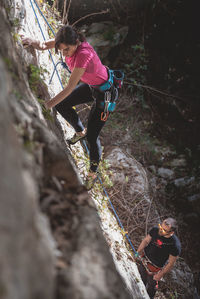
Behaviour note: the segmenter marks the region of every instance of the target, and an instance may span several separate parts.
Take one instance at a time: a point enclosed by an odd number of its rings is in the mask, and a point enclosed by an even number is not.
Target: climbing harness
[[[126,238],[128,242],[131,247],[131,248],[135,255],[137,252],[134,247],[129,237],[127,232],[126,232],[120,219],[112,203],[100,177],[97,173],[97,178],[100,184],[102,185],[103,191],[110,205],[117,220],[119,224],[119,225],[124,233],[124,237]],[[117,88],[120,88],[121,85],[122,87],[122,82],[120,82],[124,80],[120,80],[120,77],[118,73],[116,76],[115,82]],[[36,12],[34,8],[31,0],[30,1],[31,5],[37,20],[40,30],[42,33],[44,39],[45,41],[45,37],[39,22]],[[47,24],[50,28],[54,35],[55,35],[53,31],[48,22],[44,16],[37,3],[35,0],[33,0],[37,7],[40,13],[44,19]],[[56,66],[54,62],[53,58],[50,51],[49,52],[50,56],[53,64],[56,70],[55,71],[58,77],[59,78],[60,78],[59,74],[55,66]],[[89,150],[87,146],[86,142],[83,138],[83,143],[86,149],[87,153],[88,154],[89,154]],[[61,80],[59,80],[61,84],[61,85],[63,89],[63,86]],[[117,87],[118,84],[119,87]],[[117,76],[118,74],[118,78]]]
[[[108,75],[108,79],[107,81],[100,85],[91,85],[91,87],[93,87],[97,89],[102,92],[104,92],[108,90],[113,86],[115,86],[117,88],[121,88],[123,84],[124,74],[124,72],[120,70],[112,70],[108,68],[107,67]]]
[[[143,254],[140,259],[140,260],[145,268],[147,272],[149,275],[153,275],[161,270],[162,268],[155,266],[148,258],[145,254]]]
[[[101,119],[102,121],[106,121],[109,115],[109,113],[114,112],[118,98],[118,89],[122,87],[124,76],[124,72],[120,70],[113,70],[107,69],[108,71],[108,80],[104,83],[101,85],[91,85],[91,87],[92,87],[100,92],[104,93],[104,101],[101,101],[100,104],[101,108],[104,108],[104,110],[101,114]]]

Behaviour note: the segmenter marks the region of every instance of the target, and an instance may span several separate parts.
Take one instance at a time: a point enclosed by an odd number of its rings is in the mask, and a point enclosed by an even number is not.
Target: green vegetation
[[[54,8],[52,11],[52,7],[47,3],[42,0],[40,0],[40,3],[44,5],[43,6],[41,9],[47,20],[49,24],[55,33],[58,29],[58,27],[60,23],[60,18],[61,20],[60,14],[54,6]],[[54,38],[54,35],[52,31],[51,31],[49,27],[48,30],[49,38]]]
[[[12,35],[15,42],[19,41],[20,39],[20,37],[18,33],[14,32],[12,32]]]
[[[37,93],[38,85],[38,84],[43,82],[44,77],[44,73],[48,71],[47,70],[40,67],[40,68],[36,65],[31,64],[30,63],[28,72],[29,84],[31,89],[35,94]]]
[[[33,154],[34,152],[35,147],[35,143],[33,141],[26,139],[24,141],[24,146],[27,151]]]
[[[27,127],[20,123],[21,124],[16,125],[15,128],[16,131],[18,135],[21,139],[23,143],[24,147],[28,152],[33,153],[35,153],[34,152],[36,145],[37,141],[36,143],[33,139],[33,136],[31,136],[29,131],[29,127]]]
[[[113,171],[109,170],[110,166],[108,161],[106,159],[102,159],[102,161],[100,163],[99,168],[99,172],[104,185],[104,187],[109,188],[111,188],[113,185],[113,183],[111,179],[112,173],[112,172]]]
[[[115,30],[113,26],[109,26],[108,30],[103,33],[103,36],[105,40],[109,40],[112,41],[113,39],[114,33],[115,35]]]
[[[4,57],[3,60],[10,74],[13,79],[13,80],[17,80],[19,79],[17,75],[17,71],[18,70],[14,69],[14,65],[15,66],[10,58],[6,57]]]
[[[42,111],[43,114],[45,119],[48,120],[53,121],[53,118],[51,114],[50,115],[50,110],[46,109],[45,104],[44,106],[45,101],[40,98],[40,95],[38,91],[40,84],[41,86],[43,85],[44,87],[44,83],[43,81],[44,77],[44,73],[48,71],[45,69],[32,64],[30,64],[29,67],[28,77],[29,79],[29,85],[32,91],[37,97],[37,99],[40,105],[41,105]]]
[[[179,297],[177,292],[175,290],[174,292],[170,294],[170,299],[178,299]]]
[[[19,100],[23,99],[22,98],[22,94],[17,90],[13,90],[12,94]]]
[[[112,173],[113,172],[109,170],[110,166],[107,160],[102,158],[102,159],[99,165],[98,172],[101,179],[105,188],[111,188],[113,185],[113,183],[111,179]],[[76,162],[77,165],[79,165],[83,164],[86,168],[86,172],[88,172],[90,167],[90,162],[89,157],[85,150],[84,146],[83,144],[84,154],[83,156],[81,152],[75,150],[73,151],[72,152],[73,157]],[[96,193],[97,194],[97,198],[99,197],[99,193],[104,193],[103,192],[103,188],[98,179],[94,186],[93,191],[94,189],[94,198]],[[104,195],[102,194],[102,200],[104,200]]]
[[[20,27],[20,19],[19,18],[15,18],[11,21],[11,25],[17,29],[18,31]]]
[[[38,101],[41,107],[43,115],[45,119],[53,122],[54,120],[53,116],[51,114],[51,110],[46,108],[44,104],[45,104],[45,101],[39,98],[37,98]]]
[[[35,94],[37,90],[37,86],[39,82],[41,82],[40,72],[40,68],[38,66],[31,64],[29,66],[28,74],[29,80],[29,84],[31,89]]]
[[[43,83],[44,85],[44,82],[43,82],[45,78],[44,79],[44,74],[49,72],[48,71],[48,70],[44,68],[40,67],[39,67],[36,65],[30,64],[29,67],[28,72],[29,84],[32,91],[36,93],[37,92],[38,84]]]
[[[152,124],[151,120],[148,120],[148,110],[144,109],[138,102],[134,102],[129,98],[124,97],[123,99],[120,99],[120,102],[116,110],[116,112],[111,115],[104,129],[105,133],[109,136],[109,144],[112,139],[113,142],[118,144],[118,146],[123,147],[127,145],[133,149],[133,154],[135,158],[139,161],[150,163],[150,164],[160,160],[160,153],[156,152],[155,148],[159,143],[157,138],[151,136],[151,130]]]
[[[136,96],[141,102],[144,108],[148,107],[144,99],[144,89],[141,85],[145,85],[146,83],[146,76],[148,61],[148,57],[145,51],[144,45],[143,44],[139,44],[137,45],[131,46],[131,62],[126,64],[125,63],[125,67],[126,77],[127,77],[130,84],[128,84],[128,88],[129,92],[134,93]]]
[[[11,10],[13,7],[6,7],[5,10],[8,15],[9,15]]]
[[[4,62],[10,71],[12,68],[12,64],[11,60],[7,57],[4,57],[3,62],[4,60]]]

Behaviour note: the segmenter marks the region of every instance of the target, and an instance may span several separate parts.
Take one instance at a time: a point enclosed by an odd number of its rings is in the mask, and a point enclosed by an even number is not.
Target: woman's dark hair
[[[61,43],[63,43],[67,45],[76,45],[78,40],[82,42],[85,41],[85,37],[74,28],[68,25],[63,25],[58,31],[55,38],[55,50],[56,54],[58,52],[58,48]]]

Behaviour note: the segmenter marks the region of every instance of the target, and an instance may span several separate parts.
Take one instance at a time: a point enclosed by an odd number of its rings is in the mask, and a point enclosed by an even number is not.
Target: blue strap
[[[55,32],[54,31],[50,25],[46,18],[42,12],[40,8],[35,0],[33,0],[41,15],[52,32],[55,37]],[[36,17],[36,18],[38,22],[41,32],[42,32],[42,30],[39,23],[37,16]],[[31,4],[32,6],[32,4],[31,0],[30,0]],[[34,11],[34,8],[33,9]]]
[[[108,80],[104,83],[100,85],[91,85],[91,87],[93,87],[103,92],[109,90],[110,88],[113,84],[113,70],[110,70],[109,68],[108,73]]]
[[[108,69],[108,73],[109,77],[107,81],[104,83],[100,85],[90,85],[95,88],[103,92],[109,90],[113,85],[117,88],[121,88],[123,83],[124,76],[124,72],[120,70],[114,70]]]
[[[57,70],[57,65],[60,63],[55,64],[53,57],[50,50],[48,50],[49,54],[53,64],[54,68],[53,73],[51,77],[50,81],[51,83],[53,78],[55,71],[56,73],[62,88],[64,88],[59,74]],[[45,42],[46,40],[46,39],[43,31],[41,26],[37,15],[35,9],[33,5],[32,0],[30,0],[30,3],[32,8],[38,24],[42,35],[44,40]],[[41,15],[52,32],[55,37],[55,34],[52,28],[43,14],[40,8],[35,0],[33,0]],[[69,68],[68,67],[65,62],[64,63],[61,56],[61,62],[62,66],[63,66],[70,72]]]
[[[58,61],[54,67],[54,69],[51,77],[49,81],[49,84],[53,83],[52,82],[53,77],[55,73],[56,70],[57,72],[57,67],[60,63],[61,64],[63,68],[67,69],[70,74],[71,72],[68,67],[66,63],[62,61],[59,61],[59,63]]]
[[[42,29],[37,15],[35,9],[31,0],[30,1],[31,5],[35,16],[39,26],[41,33],[45,42],[45,39],[46,41],[44,33]],[[63,85],[60,77],[58,72],[56,68],[56,66],[51,53],[49,49],[48,51],[53,64],[58,77],[60,83],[62,88],[63,88]],[[39,7],[38,6],[37,2],[34,0],[33,0],[36,5],[38,8],[40,12],[43,17],[44,18],[45,18],[42,13]]]

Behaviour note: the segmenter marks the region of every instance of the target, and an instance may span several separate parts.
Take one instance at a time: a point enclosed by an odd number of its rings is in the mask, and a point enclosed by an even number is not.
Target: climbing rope
[[[56,72],[58,78],[61,86],[64,89],[60,76],[57,69],[58,62],[56,65],[55,63],[52,55],[50,50],[48,50],[50,57],[54,67],[53,74],[51,77],[51,81],[55,72]],[[32,0],[30,0],[30,3],[32,8],[38,24],[44,41],[46,41],[46,39],[43,31],[38,17],[34,7],[33,4]],[[55,37],[55,34],[52,28],[45,17],[37,3],[36,0],[33,0],[41,15],[52,32]],[[67,66],[63,61],[59,62],[66,68],[67,68],[69,72],[69,70]],[[61,60],[62,60],[62,58],[61,56]],[[65,64],[65,66],[63,65]],[[51,83],[50,81],[49,83]]]
[[[62,67],[66,69],[71,73],[68,68],[68,67],[65,62],[61,61],[57,62],[55,66],[51,77],[49,83],[50,85],[52,82],[52,80],[56,70],[57,70],[57,67],[60,63],[62,66]]]
[[[103,183],[100,177],[98,175],[98,179],[103,188],[104,193],[106,196],[114,213],[119,224],[124,233],[124,235],[126,238],[132,249],[135,255],[136,253],[137,255],[137,252],[134,247],[128,235],[129,234],[125,232],[123,225],[113,205],[105,188],[103,185]]]
[[[137,254],[137,252],[134,247],[127,233],[126,233],[123,225],[114,207],[107,192],[99,175],[97,175],[98,180],[102,186],[103,190],[104,193],[108,200],[116,218],[123,232],[125,232],[124,235],[125,236],[133,251],[136,256]],[[83,141],[82,141],[86,149],[88,156],[89,154],[89,150],[85,141],[84,139]]]
[[[136,256],[137,254],[137,252],[134,247],[129,237],[127,231],[126,233],[123,225],[112,203],[107,192],[99,175],[97,175],[98,180],[102,186],[103,190],[104,193],[107,198],[109,203],[118,222],[121,228],[124,233],[124,237],[125,236],[133,251]],[[48,50],[50,54],[50,56],[54,66],[54,70],[50,80],[50,82],[51,84],[55,71],[63,88],[62,82],[61,82],[59,74],[57,70],[57,66],[59,63],[63,64],[63,61],[61,61],[56,64],[55,64],[52,56],[50,51]],[[43,14],[36,1],[37,0],[33,0],[43,18],[47,24],[54,35],[55,37],[55,34],[53,30],[49,24],[47,20]],[[32,0],[30,0],[31,5],[38,23],[40,29],[44,40],[46,40],[42,29],[38,18],[36,12],[32,3]],[[89,150],[85,141],[84,139],[83,142],[83,143],[85,147],[88,154],[89,156]],[[63,66],[68,69],[68,67]]]
[[[38,10],[46,23],[50,29],[54,36],[55,36],[55,32],[54,31],[47,20],[40,8],[36,0],[33,0],[35,4],[38,9]],[[43,35],[43,32],[41,27],[39,23],[39,21],[36,15],[36,13],[35,15],[36,17],[41,31]],[[35,12],[35,11],[33,7],[32,5],[32,7],[34,11],[34,14]],[[31,4],[33,2],[30,0]]]
[[[49,28],[53,34],[55,38],[55,33],[53,29],[44,15],[38,4],[36,0],[33,0],[41,15]],[[71,72],[68,67],[66,63],[64,62],[63,61],[62,55],[60,53],[60,57],[61,61],[55,65],[54,63],[54,69],[51,80],[52,79],[55,72],[56,71],[57,73],[57,66],[60,62],[63,67],[63,68],[67,69],[70,74]],[[44,39],[45,40],[44,34],[43,32],[40,24],[36,14],[35,15],[38,23]],[[32,7],[34,11],[35,14],[35,11],[33,7],[33,5]],[[32,4],[31,0],[30,0],[31,4],[32,5]],[[50,80],[49,85],[51,82]]]

